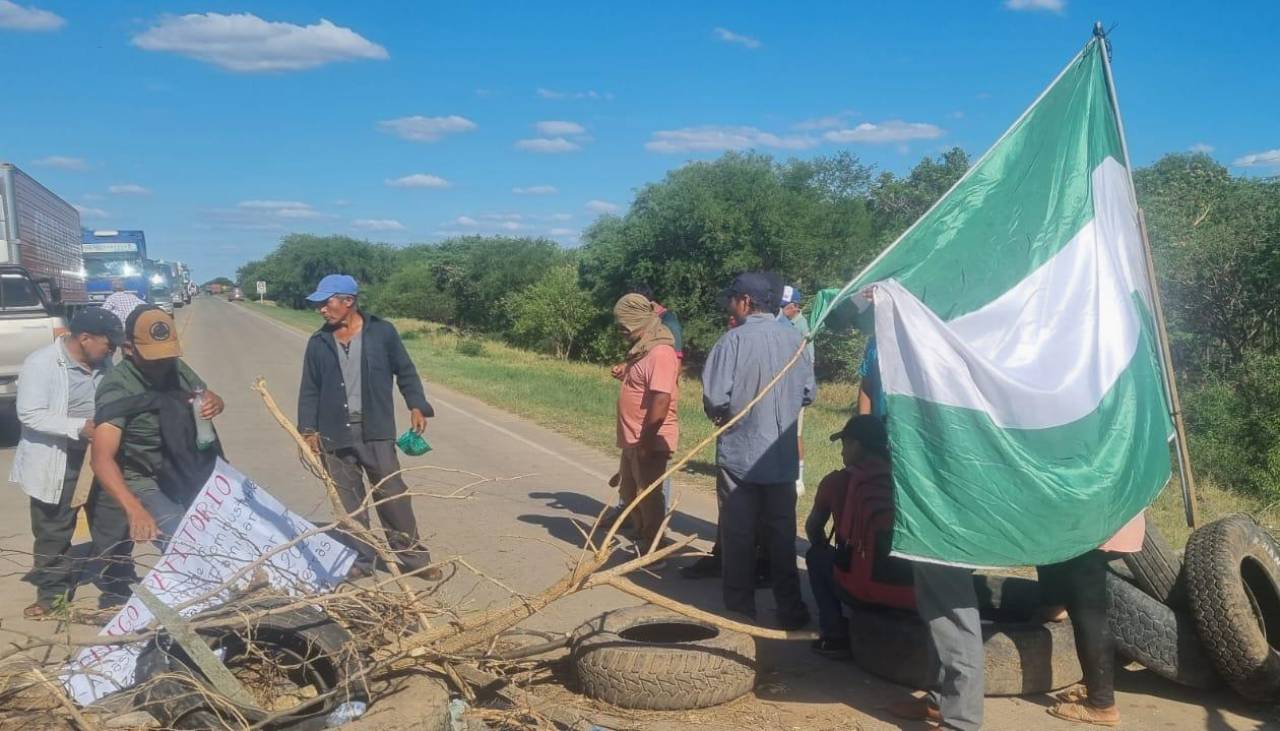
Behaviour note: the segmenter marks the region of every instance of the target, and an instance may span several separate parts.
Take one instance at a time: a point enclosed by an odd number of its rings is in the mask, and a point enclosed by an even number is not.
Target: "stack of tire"
[[[1110,624],[1121,654],[1172,681],[1195,688],[1212,688],[1224,682],[1241,695],[1252,700],[1274,700],[1280,695],[1280,547],[1272,536],[1246,515],[1232,515],[1204,526],[1193,533],[1181,561],[1151,526],[1141,552],[1124,557],[1125,569],[1109,574]]]

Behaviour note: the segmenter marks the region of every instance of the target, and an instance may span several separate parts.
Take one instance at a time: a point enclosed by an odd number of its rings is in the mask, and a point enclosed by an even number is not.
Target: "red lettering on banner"
[[[158,565],[170,572],[177,573],[181,567],[173,565],[173,558],[179,558],[176,555],[172,557],[165,557]],[[179,557],[184,561],[188,554],[184,554]]]
[[[156,570],[151,572],[149,578],[156,589],[160,591],[165,591],[166,587],[163,579],[161,578],[164,572]]]
[[[213,522],[213,518],[210,514],[208,505],[203,503],[196,505],[196,510],[194,514],[199,516],[209,523]]]
[[[229,496],[233,490],[230,482],[224,475],[218,474],[214,474],[214,488],[221,488],[221,491],[224,496]]]
[[[204,497],[208,498],[211,501],[216,505],[220,507],[223,504],[224,500],[218,497],[214,490],[210,489],[205,493]]]

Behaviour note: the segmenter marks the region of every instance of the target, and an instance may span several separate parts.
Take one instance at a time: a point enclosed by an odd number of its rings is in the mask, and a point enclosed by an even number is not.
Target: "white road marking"
[[[610,477],[571,458],[490,421],[476,415],[435,395],[431,399],[432,403],[445,407],[501,434],[533,449],[556,459],[596,479],[607,481]],[[231,306],[236,310],[269,324],[304,341],[310,338],[309,336],[292,327],[286,325],[263,314],[253,311],[246,306],[242,309]]]

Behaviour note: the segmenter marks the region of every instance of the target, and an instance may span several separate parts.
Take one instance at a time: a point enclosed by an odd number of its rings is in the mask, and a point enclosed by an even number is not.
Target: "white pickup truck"
[[[85,290],[79,213],[72,206],[11,164],[0,162],[0,406],[16,400],[18,372],[27,355],[48,343],[65,330],[67,317],[74,308],[88,305]]]

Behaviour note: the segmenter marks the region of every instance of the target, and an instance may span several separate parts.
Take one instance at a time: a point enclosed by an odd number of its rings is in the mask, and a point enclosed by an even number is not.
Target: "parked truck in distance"
[[[74,207],[11,164],[0,162],[0,332],[0,404],[10,404],[16,399],[18,374],[26,357],[64,332],[70,310],[87,305],[79,214]]]
[[[144,232],[140,230],[94,230],[84,229],[82,235],[82,249],[87,278],[88,297],[92,302],[101,303],[113,292],[113,282],[120,281],[126,289],[145,301],[150,302],[151,285],[146,270],[146,241]]]

